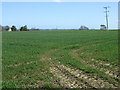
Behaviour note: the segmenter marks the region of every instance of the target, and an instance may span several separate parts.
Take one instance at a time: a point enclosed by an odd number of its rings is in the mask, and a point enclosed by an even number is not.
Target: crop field
[[[5,88],[118,88],[120,83],[120,79],[118,71],[118,37],[118,31],[106,31],[84,30],[57,30],[55,31],[38,31],[8,32],[3,32],[2,35],[3,44],[2,45],[2,87]]]

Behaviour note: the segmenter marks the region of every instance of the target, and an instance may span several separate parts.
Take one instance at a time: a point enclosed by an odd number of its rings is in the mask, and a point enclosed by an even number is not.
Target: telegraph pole
[[[56,31],[58,29],[56,25]]]
[[[106,28],[108,31],[108,11],[109,13],[108,8],[110,7],[104,7],[106,16],[105,15],[106,19]]]

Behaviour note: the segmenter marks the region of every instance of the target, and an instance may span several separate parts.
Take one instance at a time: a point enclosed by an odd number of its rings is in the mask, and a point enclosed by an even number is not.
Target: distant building
[[[78,29],[81,30],[89,30],[89,28],[85,26],[82,26]]]
[[[106,30],[107,29],[105,25],[100,25],[100,30]]]
[[[8,31],[10,31],[8,32],[12,31],[10,27]]]

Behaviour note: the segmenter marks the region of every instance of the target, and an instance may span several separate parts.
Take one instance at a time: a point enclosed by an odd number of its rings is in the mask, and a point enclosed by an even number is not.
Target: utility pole
[[[58,29],[56,25],[56,31]]]
[[[105,15],[106,19],[106,28],[108,31],[108,14],[109,10],[108,12],[109,5],[108,7],[104,7],[106,16]]]

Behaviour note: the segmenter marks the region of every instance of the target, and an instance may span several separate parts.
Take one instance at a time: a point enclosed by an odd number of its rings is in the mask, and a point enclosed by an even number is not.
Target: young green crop
[[[116,82],[117,81],[113,78],[107,75],[103,72],[99,72],[99,70],[94,67],[89,67],[91,66],[82,63],[81,59],[89,59],[87,60],[92,59],[105,61],[115,65],[118,63],[118,40],[118,32],[116,31],[93,31],[67,30],[61,30],[56,31],[39,31],[19,32],[3,32],[2,54],[2,58],[3,88],[18,88],[22,87],[24,88],[29,87],[27,88],[42,87],[49,87],[47,88],[61,87],[60,85],[55,82],[53,82],[54,76],[49,72],[49,68],[52,62],[54,63],[59,61],[64,64],[68,65],[84,70],[89,73],[96,73],[100,74],[97,76],[101,77],[106,78],[114,82]],[[75,49],[77,51],[73,53]]]

